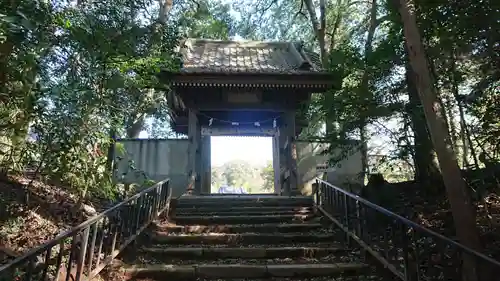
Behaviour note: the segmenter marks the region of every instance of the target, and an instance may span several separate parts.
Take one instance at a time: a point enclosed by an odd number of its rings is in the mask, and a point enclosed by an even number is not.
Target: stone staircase
[[[333,227],[327,219],[315,213],[311,197],[254,196],[250,195],[240,196],[192,196],[182,197],[176,202],[168,220],[165,216],[146,230],[134,245],[125,250],[113,267],[118,269],[120,278],[113,277],[117,280],[197,280],[210,279],[233,280],[238,279],[253,280],[274,279],[355,280],[369,276],[370,268],[359,259],[359,254],[342,243],[343,233]]]

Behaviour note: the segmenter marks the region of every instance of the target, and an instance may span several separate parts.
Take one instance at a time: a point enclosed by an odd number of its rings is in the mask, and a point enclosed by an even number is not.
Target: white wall
[[[145,175],[150,179],[155,181],[159,181],[170,178],[174,196],[181,195],[185,190],[187,182],[188,166],[188,139],[125,139],[123,140],[118,140],[115,152],[115,159],[117,166],[117,171],[115,174],[115,181],[122,183],[140,183],[144,181]],[[121,145],[125,151],[125,154],[121,153]],[[135,169],[131,169],[130,166],[135,166]]]
[[[185,190],[188,178],[188,139],[165,139],[161,140],[149,139],[135,139],[133,140],[119,140],[115,154],[115,159],[118,171],[115,175],[115,179],[121,183],[141,183],[144,179],[144,175],[153,180],[160,181],[166,178],[170,178],[172,186],[174,189],[174,196],[181,195]],[[298,160],[297,165],[299,177],[299,183],[303,194],[310,195],[312,192],[312,184],[316,175],[321,177],[324,175],[317,170],[317,166],[326,162],[331,157],[328,155],[322,155],[321,151],[327,147],[327,144],[321,143],[297,142],[297,148]],[[336,167],[332,168],[326,175],[328,181],[340,187],[347,186],[346,183],[357,184],[363,184],[358,176],[361,172],[361,155],[358,149],[352,149],[346,158],[340,161]],[[121,154],[118,147],[122,145],[126,152],[126,155]],[[136,170],[130,170],[130,165],[135,166]]]
[[[348,151],[343,158],[339,161],[335,167],[330,167],[326,173],[317,170],[317,166],[326,163],[333,155],[323,155],[321,152],[329,146],[325,143],[301,142],[297,142],[298,165],[299,181],[303,194],[310,195],[312,191],[312,185],[314,182],[314,178],[318,176],[321,178],[326,175],[327,181],[340,187],[346,187],[350,185],[356,185],[363,184],[362,180],[359,176],[362,171],[361,154],[358,148],[353,148]],[[337,159],[341,152],[339,149],[335,157]]]

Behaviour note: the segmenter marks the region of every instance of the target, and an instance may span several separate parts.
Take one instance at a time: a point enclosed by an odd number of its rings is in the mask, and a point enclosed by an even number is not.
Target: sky
[[[211,161],[212,167],[221,165],[232,160],[243,160],[256,165],[265,165],[268,161],[272,161],[272,137],[259,137],[213,136],[211,139]]]

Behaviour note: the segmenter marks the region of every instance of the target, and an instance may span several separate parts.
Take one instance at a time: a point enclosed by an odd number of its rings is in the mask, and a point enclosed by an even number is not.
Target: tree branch
[[[303,12],[304,0],[301,0],[299,11],[294,15],[292,22],[295,21],[295,20],[299,14],[307,18],[307,15]]]

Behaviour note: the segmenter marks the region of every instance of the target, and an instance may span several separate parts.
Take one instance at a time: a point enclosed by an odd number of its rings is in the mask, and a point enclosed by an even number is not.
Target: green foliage
[[[263,166],[256,166],[242,160],[234,160],[226,163],[219,167],[212,167],[212,192],[216,192],[220,186],[225,185],[236,187],[242,187],[249,193],[261,193],[272,192],[274,185],[274,175],[272,171],[272,163],[269,170],[269,165]]]
[[[182,12],[179,18],[180,31],[183,36],[193,38],[216,39],[227,40],[230,36],[234,35],[234,20],[230,14],[230,6],[226,4],[222,4],[217,1],[199,1],[196,5]]]
[[[165,119],[168,113],[165,91],[169,89],[157,78],[160,70],[175,70],[181,63],[174,51],[178,41],[177,24],[163,25],[154,17],[147,17],[153,2],[146,0],[113,0],[86,2],[78,6],[47,1],[23,1],[2,1],[0,8],[0,98],[0,122],[2,145],[0,156],[2,167],[6,172],[20,172],[26,169],[32,169],[51,180],[57,180],[79,192],[81,200],[90,193],[112,198],[116,193],[112,184],[111,171],[107,167],[107,151],[112,143],[111,131],[120,132],[140,116],[154,116]]]
[[[262,170],[260,173],[261,176],[264,180],[263,190],[265,190],[267,192],[272,192],[274,189],[274,173],[273,164],[270,160],[265,167],[264,166]]]
[[[306,17],[297,14],[301,5],[301,1],[295,0],[277,0],[273,1],[261,0],[237,0],[233,5],[234,10],[240,13],[242,20],[239,21],[236,29],[239,35],[245,38],[255,40],[288,40],[292,38],[298,41],[304,41],[309,45],[314,39],[313,35],[309,31],[309,22]]]
[[[471,106],[471,110],[478,119],[479,126],[478,126],[473,129],[473,133],[477,135],[477,140],[482,150],[486,150],[491,158],[496,159],[500,159],[500,139],[497,137],[500,136],[500,81],[498,81],[489,88],[485,89],[486,93],[481,96],[482,97],[477,98]]]

